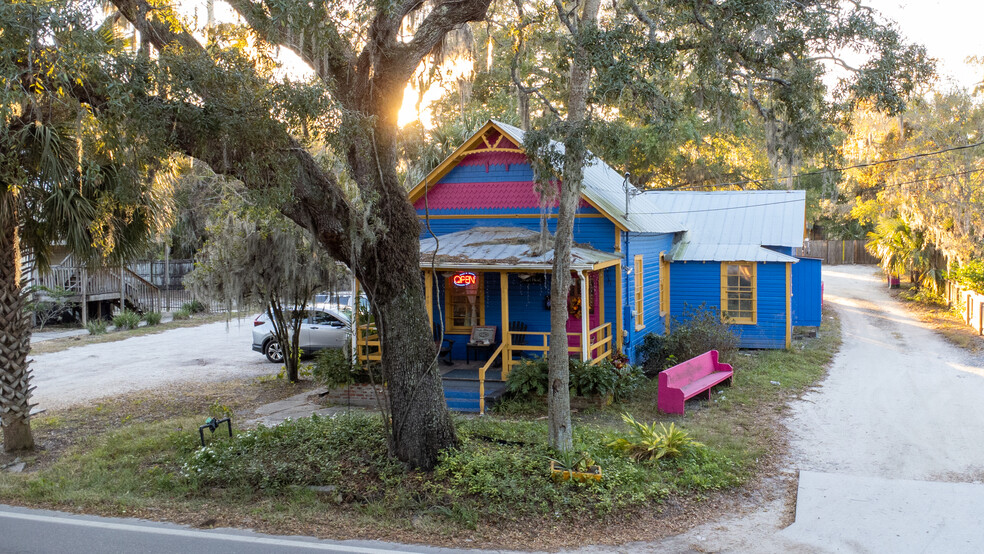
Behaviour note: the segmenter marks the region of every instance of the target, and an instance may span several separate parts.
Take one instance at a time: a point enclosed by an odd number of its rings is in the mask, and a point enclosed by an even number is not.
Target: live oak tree
[[[442,450],[458,442],[444,401],[419,270],[419,222],[397,174],[397,115],[407,81],[421,63],[455,27],[484,18],[490,0],[443,0],[425,4],[417,0],[382,3],[332,1],[314,4],[292,0],[234,0],[230,3],[248,25],[249,38],[261,47],[259,53],[233,52],[220,41],[205,47],[187,32],[168,7],[139,0],[112,0],[115,6],[156,53],[145,59],[155,82],[140,93],[146,99],[143,120],[166,132],[166,146],[204,161],[217,172],[233,176],[252,189],[277,198],[281,212],[308,230],[332,257],[347,263],[367,293],[381,337],[383,375],[388,385],[392,416],[387,422],[391,454],[413,466],[432,468]],[[312,69],[315,77],[311,83],[273,82],[257,62],[269,45],[291,49]],[[324,140],[342,163],[330,166],[315,157],[307,147]],[[418,23],[410,29],[406,22],[411,15]]]
[[[544,25],[543,10],[527,10],[525,2],[517,0],[510,76],[519,91],[542,102],[541,116],[531,124],[543,133],[529,133],[526,146],[543,181],[561,176],[557,234],[555,238],[554,297],[567,298],[567,257],[572,239],[572,224],[589,143],[622,152],[635,146],[626,142],[639,135],[621,132],[629,124],[658,134],[687,118],[718,122],[723,130],[752,110],[761,118],[769,159],[777,175],[785,174],[787,187],[793,188],[792,171],[803,154],[830,152],[837,118],[848,114],[852,103],[867,98],[879,109],[891,113],[899,112],[917,85],[932,77],[932,65],[922,48],[906,44],[894,29],[880,22],[874,13],[860,4],[836,2],[734,1],[713,2],[624,0],[598,16],[595,2],[553,2],[559,25]],[[564,303],[555,303],[552,319],[549,416],[551,445],[560,449],[570,448],[570,415],[565,383],[566,365],[566,342]],[[846,70],[835,94],[828,95],[823,80],[829,62]],[[850,67],[841,56],[845,49],[864,50],[870,57],[861,67]],[[545,136],[556,136],[566,144],[563,154],[551,152]],[[528,29],[545,29],[549,39],[535,42]]]

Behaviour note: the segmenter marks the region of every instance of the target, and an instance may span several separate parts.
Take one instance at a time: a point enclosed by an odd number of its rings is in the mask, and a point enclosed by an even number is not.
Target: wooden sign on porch
[[[473,326],[470,338],[469,343],[474,344],[492,344],[495,340],[497,330],[497,326]]]

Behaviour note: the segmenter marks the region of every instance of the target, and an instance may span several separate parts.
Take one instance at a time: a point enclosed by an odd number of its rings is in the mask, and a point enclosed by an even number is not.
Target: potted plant
[[[586,482],[591,480],[600,481],[602,477],[602,468],[596,464],[588,452],[577,453],[572,450],[567,451],[561,451],[557,453],[557,458],[549,458],[552,477],[555,481],[563,481],[574,480],[580,482]]]

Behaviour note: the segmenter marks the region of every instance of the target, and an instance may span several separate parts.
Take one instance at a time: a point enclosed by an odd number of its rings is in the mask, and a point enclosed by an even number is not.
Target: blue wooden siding
[[[636,351],[644,336],[650,333],[663,334],[665,330],[665,318],[659,315],[660,298],[659,261],[661,252],[668,252],[672,246],[672,234],[653,234],[625,233],[623,248],[625,252],[624,267],[632,270],[623,281],[625,288],[623,292],[623,325],[627,333],[624,352],[633,363],[641,363]],[[643,255],[643,301],[644,327],[637,331],[635,327],[635,288],[637,276],[635,270],[635,256]]]
[[[756,271],[757,323],[753,325],[732,325],[731,329],[739,338],[741,348],[761,348],[780,349],[785,347],[786,319],[786,282],[785,275],[786,263],[758,263]],[[717,262],[676,262],[671,264],[671,317],[681,319],[686,311],[696,309],[702,304],[720,314],[721,280],[721,264]]]
[[[820,327],[822,319],[821,310],[822,296],[821,259],[799,257],[800,261],[792,265],[792,288],[793,292],[792,303],[793,325]]]

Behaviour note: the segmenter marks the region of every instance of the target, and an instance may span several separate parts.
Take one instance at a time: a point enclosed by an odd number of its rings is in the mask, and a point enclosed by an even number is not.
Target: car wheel
[[[266,344],[264,348],[264,354],[269,361],[275,363],[282,363],[284,360],[284,355],[283,350],[277,340],[271,339]]]

